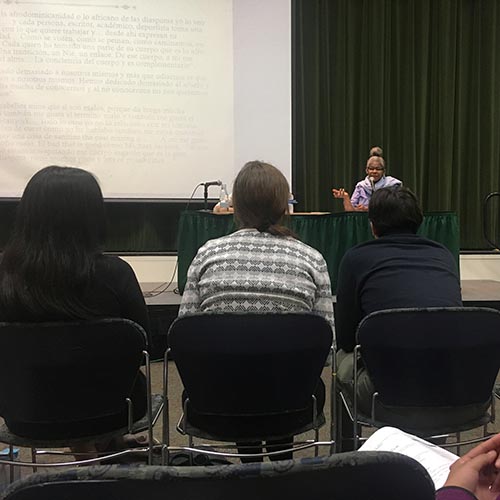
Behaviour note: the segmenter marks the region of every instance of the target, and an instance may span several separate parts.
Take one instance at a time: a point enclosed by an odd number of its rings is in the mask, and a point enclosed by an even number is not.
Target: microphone
[[[220,186],[222,185],[222,181],[220,180],[217,180],[213,181],[209,181],[201,183],[203,185],[206,187],[214,185]]]
[[[375,190],[374,179],[374,177],[370,176],[369,179],[373,192]]]

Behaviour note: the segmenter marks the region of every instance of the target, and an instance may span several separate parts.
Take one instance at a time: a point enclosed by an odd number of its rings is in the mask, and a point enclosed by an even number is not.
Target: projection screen
[[[105,196],[127,198],[187,198],[199,182],[220,179],[230,187],[235,174],[246,160],[261,159],[275,164],[291,179],[291,93],[290,0],[141,0],[119,3],[111,1],[57,1],[0,2],[0,197],[19,196],[31,175],[43,166],[52,164],[78,166],[92,171],[100,180]]]

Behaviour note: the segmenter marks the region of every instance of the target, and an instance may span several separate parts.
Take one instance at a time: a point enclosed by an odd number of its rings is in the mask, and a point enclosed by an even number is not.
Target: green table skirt
[[[341,259],[347,250],[357,244],[373,239],[366,213],[352,213],[317,215],[294,215],[289,218],[289,227],[293,230],[300,240],[315,248],[322,253],[328,265],[332,288],[332,294],[336,292],[338,271]],[[178,244],[178,284],[180,292],[184,290],[188,268],[198,250],[206,241],[226,235],[236,230],[233,215],[217,215],[207,212],[186,211],[182,213],[179,221]],[[457,214],[450,212],[434,212],[425,214],[424,220],[418,233],[423,236],[441,243],[449,249],[456,259],[459,270],[459,224]]]

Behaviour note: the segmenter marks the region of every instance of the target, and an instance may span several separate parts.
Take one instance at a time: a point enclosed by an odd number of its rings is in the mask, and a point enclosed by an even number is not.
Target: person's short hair
[[[241,228],[255,228],[262,232],[268,232],[272,234],[285,235],[292,233],[280,225],[283,217],[288,211],[288,203],[290,192],[288,182],[282,173],[274,166],[261,161],[252,161],[245,164],[238,174],[234,182],[232,195],[235,218]]]
[[[418,200],[414,193],[408,188],[401,186],[382,188],[374,192],[370,200],[368,210],[368,216],[373,226],[374,232],[377,236],[382,236],[393,233],[404,232],[410,232],[415,234],[423,221],[423,214]]]

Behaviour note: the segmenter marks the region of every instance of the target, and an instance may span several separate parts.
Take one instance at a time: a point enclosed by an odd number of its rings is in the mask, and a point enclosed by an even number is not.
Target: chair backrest
[[[57,424],[76,422],[126,412],[125,397],[129,397],[143,358],[143,351],[146,347],[146,334],[140,326],[126,319],[104,319],[95,321],[75,322],[27,323],[0,323],[0,350],[2,357],[0,364],[0,412],[9,426],[9,421],[26,423]],[[25,436],[35,438],[45,436]]]
[[[429,407],[460,406],[486,403],[491,398],[493,386],[500,366],[500,312],[494,309],[480,308],[429,308],[425,309],[395,309],[376,312],[369,315],[360,322],[357,334],[358,343],[361,347],[361,356],[382,403],[386,405]]]
[[[330,326],[322,317],[310,314],[203,314],[179,318],[171,326],[168,337],[169,346],[191,404],[198,413],[217,415],[259,415],[302,410],[311,404],[311,397],[317,384],[332,342],[332,331]]]
[[[192,467],[163,467],[157,466],[127,467],[119,466],[83,468],[55,473],[40,473],[32,475],[12,485],[7,492],[5,500],[86,500],[90,499],[151,500],[177,499],[230,500],[236,498],[240,500],[272,500],[285,497],[289,500],[322,500],[326,498],[333,500],[434,500],[434,485],[427,472],[418,462],[406,456],[389,452],[350,452],[324,457],[256,464],[237,464],[226,466]]]

